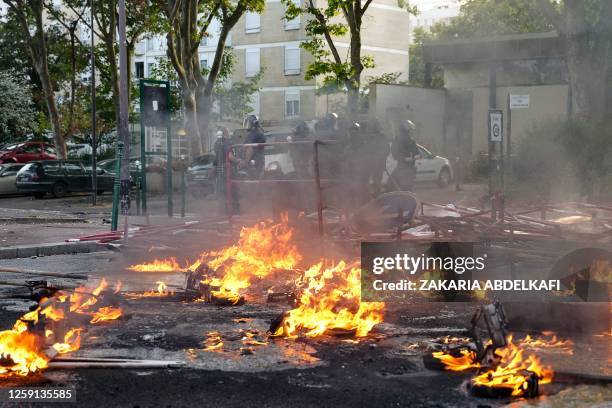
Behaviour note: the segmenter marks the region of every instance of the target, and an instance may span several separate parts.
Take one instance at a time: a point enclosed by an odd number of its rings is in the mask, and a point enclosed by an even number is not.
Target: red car
[[[24,142],[7,145],[0,149],[0,163],[25,163],[36,160],[53,160],[57,159],[56,151],[54,146],[50,144],[38,141],[27,141],[29,142]]]

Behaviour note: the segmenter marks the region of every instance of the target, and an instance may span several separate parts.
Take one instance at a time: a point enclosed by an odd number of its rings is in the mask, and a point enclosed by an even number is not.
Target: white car
[[[16,183],[16,178],[17,172],[26,164],[22,163],[8,163],[4,164],[0,164],[0,195],[9,194],[16,194],[21,193],[17,190]]]
[[[453,179],[454,175],[451,162],[446,158],[432,154],[431,152],[421,145],[417,145],[420,152],[420,158],[416,160],[415,164],[417,173],[416,176],[416,182],[435,182],[441,187],[447,186]],[[392,173],[398,163],[389,155],[387,162],[387,168],[390,174]],[[383,179],[383,183],[387,183],[388,179],[388,175],[384,174]]]

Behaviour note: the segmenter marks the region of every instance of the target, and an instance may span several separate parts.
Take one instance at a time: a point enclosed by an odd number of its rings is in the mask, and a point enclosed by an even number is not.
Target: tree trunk
[[[67,159],[67,150],[60,123],[60,119],[56,103],[54,91],[49,76],[46,58],[40,64],[39,74],[47,107],[50,120],[52,124],[54,136],[54,142],[59,159]]]
[[[596,122],[601,122],[605,119],[607,95],[607,78],[609,66],[609,45],[603,49],[591,48],[587,39],[582,35],[575,35],[567,39],[567,63],[571,95],[572,115],[576,118],[584,120],[592,120]]]
[[[196,109],[196,97],[194,91],[183,87],[182,91],[182,95],[184,110],[184,125],[190,142],[191,158],[201,154],[202,150],[202,141],[200,135],[200,129],[198,121],[198,115]]]
[[[48,64],[48,55],[43,20],[43,1],[38,2],[34,2],[30,6],[34,15],[36,26],[36,31],[33,38],[30,39],[31,56],[41,81],[50,120],[52,124],[54,135],[54,141],[59,159],[66,159],[67,155],[67,151],[61,127],[59,115],[55,98],[55,94],[49,73]]]

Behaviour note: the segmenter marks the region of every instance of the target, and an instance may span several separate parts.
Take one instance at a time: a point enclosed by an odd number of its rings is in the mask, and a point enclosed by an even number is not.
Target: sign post
[[[489,194],[492,198],[492,209],[491,213],[494,220],[496,219],[497,206],[500,201],[503,201],[503,197],[499,190],[503,193],[504,187],[504,176],[503,147],[503,111],[498,109],[489,109],[488,114],[489,146]],[[500,174],[501,184],[500,189],[494,192],[493,189],[493,174]],[[497,150],[498,144],[500,147],[500,152],[498,157]]]
[[[157,152],[148,152],[146,149],[146,127],[165,127],[167,140],[166,147],[167,166],[168,216],[172,218],[173,212],[172,179],[172,163],[171,122],[170,111],[171,107],[170,98],[170,85],[169,81],[159,81],[147,79],[141,79],[139,83],[140,97],[140,122],[141,144],[141,193],[142,213],[147,216],[147,204],[146,193],[147,189],[146,170],[147,155],[161,155]]]

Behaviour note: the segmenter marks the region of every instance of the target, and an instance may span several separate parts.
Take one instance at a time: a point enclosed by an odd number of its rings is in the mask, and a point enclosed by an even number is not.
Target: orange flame
[[[321,262],[313,266],[306,271],[303,279],[307,285],[300,296],[298,308],[288,311],[282,323],[273,335],[277,336],[296,337],[300,334],[310,337],[320,336],[330,329],[341,329],[355,332],[355,336],[360,337],[366,336],[375,325],[383,321],[383,312],[385,305],[381,302],[361,302],[361,294],[360,269],[354,265],[348,266],[343,260],[325,269]]]
[[[170,257],[172,258],[158,260],[158,258],[151,262],[133,265],[127,268],[132,271],[139,272],[179,272],[184,270],[184,268],[181,268],[177,261],[175,257]]]
[[[207,263],[209,267],[221,273],[221,276],[208,278],[203,282],[220,288],[213,292],[214,296],[233,300],[237,302],[240,298],[240,291],[250,286],[253,281],[265,278],[275,271],[280,270],[293,270],[302,258],[297,249],[291,242],[293,235],[293,229],[289,227],[286,213],[279,224],[274,224],[270,221],[258,223],[252,227],[243,227],[240,233],[240,238],[236,244],[220,251],[202,255],[199,260],[188,268],[192,270],[196,268],[203,262]]]
[[[103,307],[95,311],[95,306],[102,291],[108,287],[106,281],[102,280],[99,285],[90,292],[86,287],[80,287],[69,295],[61,291],[53,298],[43,300],[44,306],[25,314],[16,322],[11,330],[0,331],[0,377],[4,376],[19,375],[23,376],[37,372],[47,367],[50,356],[46,354],[47,342],[56,342],[50,346],[58,353],[62,354],[77,350],[81,347],[81,332],[85,329],[80,327],[73,327],[61,334],[48,327],[40,327],[40,331],[33,332],[29,331],[29,325],[41,324],[50,321],[57,322],[69,319],[67,311],[80,314],[92,315],[92,324],[102,320],[115,319],[121,315],[121,309],[112,307]],[[61,341],[56,341],[56,335],[64,337]]]
[[[524,351],[520,342],[518,346],[513,343],[512,336],[508,336],[507,346],[495,350],[495,354],[500,358],[500,363],[494,368],[489,369],[481,373],[472,379],[472,384],[482,386],[491,387],[508,388],[512,390],[512,396],[522,396],[527,386],[528,379],[524,371],[532,372],[539,378],[539,384],[547,384],[551,382],[553,377],[553,372],[551,368],[543,366],[535,355],[530,355],[526,358],[523,357]],[[446,369],[454,371],[461,371],[473,368],[479,368],[482,366],[476,361],[476,354],[472,351],[462,350],[460,358],[443,352],[434,352],[433,356],[443,362]]]
[[[73,351],[75,351],[79,349],[81,345],[81,338],[80,333],[84,330],[81,328],[73,328],[65,334],[63,343],[56,343],[52,346],[58,353],[63,354]]]
[[[563,340],[558,338],[553,332],[543,332],[542,335],[548,338],[533,338],[529,335],[519,341],[518,346],[521,347],[525,347],[535,349],[545,349],[567,354],[573,354],[574,341],[567,339]]]
[[[94,324],[105,321],[111,320],[115,320],[122,316],[122,309],[117,307],[107,306],[108,307],[103,307],[94,312],[93,311],[93,316],[90,323]]]
[[[447,353],[440,351],[431,353],[434,357],[440,360],[444,363],[446,369],[452,371],[462,371],[474,368],[479,368],[480,364],[476,360],[477,358],[476,353],[470,350],[462,349],[460,352],[461,356],[457,357]]]
[[[508,336],[508,346],[503,348],[496,350],[496,354],[501,358],[501,363],[496,367],[480,374],[472,379],[472,384],[490,387],[511,388],[513,397],[523,395],[528,379],[523,373],[526,370],[534,373],[538,378],[540,384],[547,384],[552,382],[553,372],[551,368],[542,366],[540,360],[534,355],[530,355],[526,358],[523,358],[524,350],[516,346],[512,341],[512,336]]]

